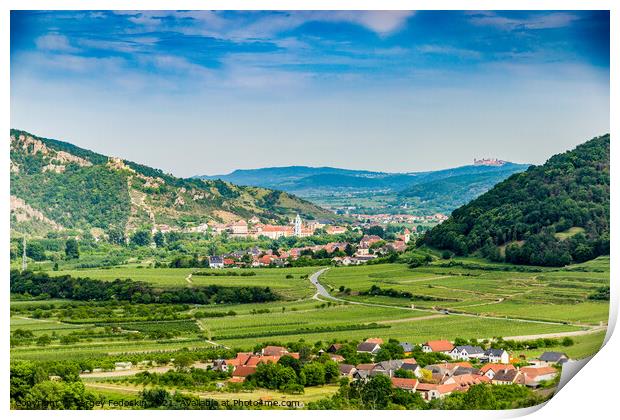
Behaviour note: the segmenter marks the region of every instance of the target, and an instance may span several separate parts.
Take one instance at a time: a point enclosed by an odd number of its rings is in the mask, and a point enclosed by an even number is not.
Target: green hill
[[[288,222],[297,212],[305,219],[333,219],[335,215],[309,202],[287,193],[258,187],[243,187],[219,180],[181,179],[147,166],[102,155],[65,142],[38,137],[23,131],[10,130],[11,179],[11,229],[34,234],[41,234],[53,229],[68,229],[89,230],[96,228],[105,231],[120,229],[127,232],[143,227],[165,224],[174,227],[189,227],[212,221],[226,221],[257,216],[265,221]]]
[[[471,173],[459,174],[442,178],[434,179],[409,187],[398,194],[403,197],[415,197],[431,206],[439,208],[454,209],[474,199],[514,173],[527,169],[528,165],[523,165],[509,163],[499,167],[484,167],[487,171],[479,173]]]
[[[530,167],[527,171],[513,175],[473,201],[455,210],[447,221],[428,232],[419,242],[436,248],[451,250],[458,255],[479,254],[490,259],[522,264],[561,266],[574,262],[582,262],[609,253],[610,151],[610,135],[605,135],[593,139],[567,152],[553,156],[543,165]]]

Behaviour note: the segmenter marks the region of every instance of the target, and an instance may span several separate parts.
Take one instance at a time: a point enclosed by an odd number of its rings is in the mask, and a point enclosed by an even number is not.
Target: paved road
[[[320,284],[318,280],[320,275],[327,271],[330,268],[324,268],[314,273],[310,276],[310,280],[312,284],[316,287],[317,291],[313,298],[317,299],[319,295],[329,299],[341,300],[330,295],[328,291]]]

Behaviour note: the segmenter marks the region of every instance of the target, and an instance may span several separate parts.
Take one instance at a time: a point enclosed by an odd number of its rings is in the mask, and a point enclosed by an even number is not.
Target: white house
[[[219,256],[210,256],[209,259],[209,267],[211,268],[215,268],[219,269],[220,268],[224,268],[224,265],[223,258]]]
[[[454,359],[463,360],[477,359],[482,358],[485,352],[480,346],[474,346],[466,345],[464,346],[457,346],[450,352],[450,356]]]
[[[495,349],[491,348],[486,350],[481,358],[483,360],[489,363],[500,363],[505,364],[509,363],[510,359],[509,353],[502,349]]]

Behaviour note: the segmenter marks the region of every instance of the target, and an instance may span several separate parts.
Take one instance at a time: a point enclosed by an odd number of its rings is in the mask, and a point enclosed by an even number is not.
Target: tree
[[[46,380],[34,385],[25,396],[18,404],[21,408],[33,409],[72,410],[93,409],[96,397],[93,393],[86,391],[82,382],[59,382]]]
[[[302,368],[301,373],[303,373],[305,377],[305,385],[308,386],[321,385],[325,384],[326,380],[326,373],[324,365],[320,363],[316,362],[306,363]]]
[[[156,246],[159,248],[163,247],[165,244],[165,239],[164,235],[161,231],[157,231],[153,237],[153,240]]]
[[[398,378],[407,378],[411,379],[415,378],[414,372],[410,370],[400,369],[399,369],[394,372],[394,376]]]
[[[123,230],[119,228],[112,228],[107,232],[108,236],[108,239],[110,243],[118,245],[125,245],[126,243],[126,238]]]
[[[181,370],[187,368],[193,364],[194,360],[192,356],[186,353],[182,353],[175,357],[175,359],[173,363],[177,369]]]
[[[463,400],[464,408],[476,410],[488,410],[496,408],[496,400],[490,387],[485,384],[477,384],[479,385],[473,385],[464,395]]]
[[[73,238],[68,238],[65,244],[65,252],[67,259],[78,259],[79,257],[79,246],[77,240]]]
[[[390,378],[384,375],[377,375],[369,379],[371,380],[364,384],[360,394],[364,406],[369,409],[381,409],[386,408],[391,398],[392,390],[392,386]]]
[[[304,345],[299,348],[300,361],[304,362],[309,360],[312,355],[312,350],[309,346],[305,345]]]
[[[301,362],[297,359],[289,355],[283,355],[278,361],[277,363],[283,366],[287,367],[291,367],[295,372],[298,375],[301,370]]]
[[[340,372],[338,364],[334,361],[331,360],[324,363],[325,371],[325,380],[327,383],[331,383],[336,382],[339,378],[340,376]]]
[[[26,245],[26,255],[36,261],[44,261],[46,258],[45,252],[43,246],[38,242],[32,242]]]
[[[149,246],[151,243],[152,236],[150,231],[146,230],[139,230],[135,232],[134,232],[132,236],[131,237],[131,243],[132,243],[137,246]]]
[[[156,408],[160,407],[166,403],[170,399],[170,394],[166,390],[162,388],[156,388],[154,389],[145,389],[141,392],[141,396],[144,403],[145,408]]]
[[[383,238],[385,234],[385,232],[384,228],[378,225],[374,225],[364,230],[365,234],[370,235],[375,235],[380,237]]]

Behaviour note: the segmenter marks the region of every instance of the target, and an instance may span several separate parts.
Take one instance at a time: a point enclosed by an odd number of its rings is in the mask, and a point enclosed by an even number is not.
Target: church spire
[[[294,221],[294,235],[298,237],[301,237],[302,233],[302,222],[301,218],[299,214],[297,214]]]

